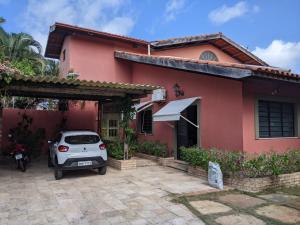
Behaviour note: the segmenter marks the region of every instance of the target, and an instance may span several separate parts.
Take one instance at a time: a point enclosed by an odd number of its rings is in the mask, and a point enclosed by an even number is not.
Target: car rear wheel
[[[55,168],[54,173],[55,179],[58,180],[62,179],[63,175],[63,171],[57,168]]]
[[[98,168],[98,174],[103,175],[107,174],[106,173],[107,167],[105,166]]]
[[[62,179],[63,175],[63,171],[62,170],[58,168],[58,161],[56,156],[55,158],[55,164],[54,175],[56,180],[58,180]]]

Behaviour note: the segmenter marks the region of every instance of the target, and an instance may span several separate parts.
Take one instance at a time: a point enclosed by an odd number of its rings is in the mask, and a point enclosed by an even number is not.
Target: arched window
[[[200,56],[200,60],[214,61],[218,61],[218,58],[217,57],[213,52],[209,51],[206,51],[202,52]]]

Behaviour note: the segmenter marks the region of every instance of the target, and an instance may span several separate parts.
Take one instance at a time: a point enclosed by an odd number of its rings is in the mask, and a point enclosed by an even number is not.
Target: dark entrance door
[[[197,146],[197,137],[198,131],[196,127],[182,118],[177,122],[177,159],[180,159],[180,147],[184,146],[185,147]],[[191,105],[185,110],[180,114],[195,124],[198,124],[197,117],[197,105]]]

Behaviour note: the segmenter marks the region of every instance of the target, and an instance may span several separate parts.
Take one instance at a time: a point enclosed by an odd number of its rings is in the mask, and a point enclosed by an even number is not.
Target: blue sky
[[[300,0],[272,0],[224,1],[219,0],[211,1],[189,0],[0,0],[0,13],[7,21],[4,27],[7,31],[14,32],[24,31],[31,34],[44,45],[46,43],[49,26],[57,21],[135,37],[148,40],[155,40],[173,37],[221,32],[248,49],[272,65],[291,69],[300,74]]]

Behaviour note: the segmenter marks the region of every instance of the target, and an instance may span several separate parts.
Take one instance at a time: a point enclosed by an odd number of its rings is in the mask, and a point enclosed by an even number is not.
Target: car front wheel
[[[103,175],[107,174],[106,173],[107,167],[105,166],[98,168],[98,174]]]

